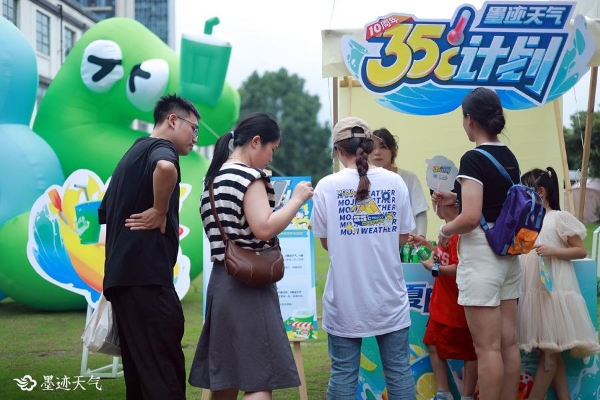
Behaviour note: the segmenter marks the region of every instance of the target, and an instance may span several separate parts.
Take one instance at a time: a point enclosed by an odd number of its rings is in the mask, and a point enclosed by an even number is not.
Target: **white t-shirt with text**
[[[359,179],[357,170],[348,168],[323,178],[317,185],[314,192],[311,225],[314,235],[327,240],[330,263],[323,296],[323,329],[330,334],[349,338],[379,335],[399,330],[410,326],[409,302],[399,251],[399,235],[410,233],[415,227],[407,187],[399,175],[381,168],[370,166],[367,176],[370,180],[370,196],[359,202],[355,203],[355,194]]]

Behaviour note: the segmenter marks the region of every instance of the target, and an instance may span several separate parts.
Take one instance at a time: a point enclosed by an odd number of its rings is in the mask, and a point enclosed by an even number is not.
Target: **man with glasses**
[[[126,399],[185,399],[186,382],[185,363],[181,342],[184,331],[184,317],[181,304],[173,285],[173,269],[176,263],[179,245],[179,212],[180,177],[179,157],[190,154],[198,138],[199,113],[190,101],[173,94],[161,97],[154,109],[155,125],[150,136],[137,139],[117,165],[98,212],[100,223],[106,224],[106,256],[103,288],[105,296],[112,304],[120,337],[122,361],[126,386]]]

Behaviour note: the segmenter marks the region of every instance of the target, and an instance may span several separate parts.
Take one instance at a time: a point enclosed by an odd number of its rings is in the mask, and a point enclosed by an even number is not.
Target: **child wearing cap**
[[[370,128],[364,120],[352,116],[338,121],[333,130],[333,157],[337,157],[345,168],[322,179],[315,188],[311,221],[312,230],[328,253],[330,262],[323,298],[323,328],[328,334],[328,346],[331,359],[331,374],[327,391],[327,399],[356,399],[362,338],[375,336],[379,347],[389,399],[416,399],[415,385],[409,362],[409,342],[408,331],[410,324],[409,303],[398,247],[406,243],[409,234],[415,227],[406,185],[398,174],[369,164],[368,156],[374,147]]]
[[[477,358],[473,345],[463,307],[458,304],[458,287],[456,281],[456,274],[458,262],[458,245],[459,235],[452,235],[446,248],[439,244],[436,249],[422,236],[410,234],[408,244],[416,246],[426,246],[432,250],[432,256],[427,260],[422,262],[423,266],[436,278],[434,283],[429,307],[430,315],[423,341],[429,352],[437,389],[435,400],[453,400],[449,385],[446,360],[450,359],[457,360],[464,360],[463,384],[461,400],[473,400],[477,381]],[[447,222],[452,221],[458,214],[457,204],[434,206],[437,216]]]

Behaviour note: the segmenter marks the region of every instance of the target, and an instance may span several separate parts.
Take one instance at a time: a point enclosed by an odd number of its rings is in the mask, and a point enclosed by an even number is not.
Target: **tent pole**
[[[575,213],[573,200],[573,196],[569,173],[569,168],[568,164],[565,144],[563,127],[562,120],[562,114],[559,105],[559,100],[555,99],[553,102],[556,124],[559,140],[558,140],[560,148],[562,165],[565,182],[566,193],[567,197],[567,204],[568,210],[571,214]]]
[[[587,182],[587,173],[589,161],[592,129],[594,109],[598,67],[594,65],[591,69],[588,103],[583,150],[582,169],[580,186],[579,203],[577,218],[581,221],[583,220],[583,215]]]
[[[346,76],[345,79],[347,83],[348,93],[347,115],[348,117],[353,115],[352,110],[352,90],[353,84],[352,77]]]
[[[339,81],[338,77],[333,77],[333,121],[332,128],[338,122],[339,118]]]
[[[339,81],[338,77],[333,77],[333,119],[332,130],[339,120]],[[333,171],[336,172],[340,170],[339,160],[337,157],[333,159]]]

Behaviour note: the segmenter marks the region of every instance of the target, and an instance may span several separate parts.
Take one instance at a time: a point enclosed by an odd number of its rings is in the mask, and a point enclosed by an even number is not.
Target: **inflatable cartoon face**
[[[191,83],[180,81],[180,57],[155,35],[136,20],[113,18],[99,23],[86,32],[75,45],[46,93],[37,115],[34,128],[57,152],[66,175],[82,167],[92,170],[105,180],[111,172],[121,156],[140,133],[130,128],[133,121],[138,120],[154,123],[152,112],[155,102],[164,94],[178,92],[185,88],[191,100],[195,97],[188,87],[198,88]],[[239,116],[239,93],[225,82],[220,98],[215,105],[194,102],[202,117],[198,145],[213,144],[221,133],[228,132]],[[101,149],[106,147],[109,142],[111,150],[97,158],[94,153],[103,153]]]

